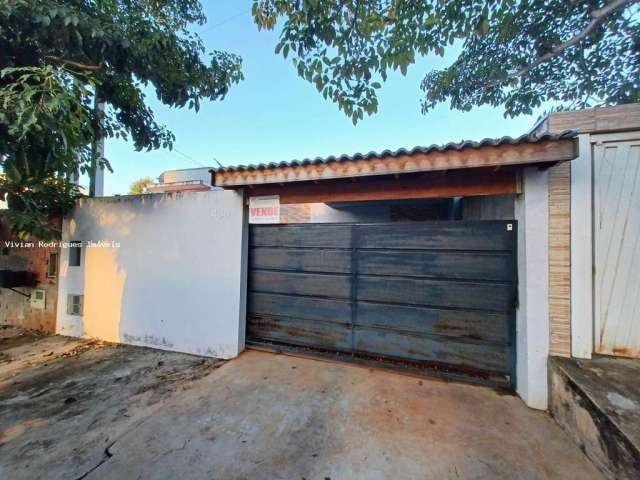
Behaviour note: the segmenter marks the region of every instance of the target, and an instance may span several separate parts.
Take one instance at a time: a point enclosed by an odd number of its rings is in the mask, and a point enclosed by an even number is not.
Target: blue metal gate
[[[285,349],[304,349],[353,360],[376,363],[430,374],[506,387],[514,387],[515,361],[515,311],[517,300],[516,221],[448,222],[361,224],[310,224],[252,225],[250,231],[248,312],[247,317],[247,343]]]

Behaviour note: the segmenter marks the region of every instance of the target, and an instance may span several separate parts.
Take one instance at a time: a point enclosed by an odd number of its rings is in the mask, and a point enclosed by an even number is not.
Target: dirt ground
[[[56,336],[43,336],[10,328],[0,329],[0,479],[173,479],[432,479],[594,479],[602,477],[547,414],[528,409],[517,397],[501,394],[487,388],[418,378],[345,364],[251,351],[229,362],[143,348],[106,344]]]

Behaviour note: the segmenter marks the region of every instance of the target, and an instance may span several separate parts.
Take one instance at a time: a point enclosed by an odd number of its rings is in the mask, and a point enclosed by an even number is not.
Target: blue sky
[[[144,176],[157,177],[163,170],[214,165],[213,157],[224,165],[256,163],[401,148],[509,135],[516,136],[526,132],[533,124],[543,110],[513,119],[503,118],[502,109],[478,108],[470,112],[451,111],[448,105],[442,104],[426,116],[420,113],[420,82],[426,72],[433,68],[443,68],[455,59],[455,51],[447,52],[444,58],[428,57],[411,67],[405,78],[399,73],[390,76],[379,92],[379,112],[372,117],[367,117],[356,126],[331,102],[324,100],[311,84],[298,77],[290,61],[273,54],[279,32],[258,32],[250,14],[251,0],[220,0],[215,2],[204,1],[208,24],[198,29],[208,50],[224,50],[239,54],[243,59],[244,81],[234,86],[223,101],[205,103],[197,114],[191,110],[168,109],[159,104],[150,91],[149,100],[159,122],[164,124],[177,136],[173,151],[135,152],[132,146],[122,141],[108,140],[104,151],[114,170],[114,174],[106,173],[105,195],[126,194],[131,183]]]

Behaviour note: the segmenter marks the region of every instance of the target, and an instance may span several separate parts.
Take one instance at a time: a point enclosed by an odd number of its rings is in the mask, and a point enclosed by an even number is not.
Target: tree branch
[[[516,79],[523,76],[541,64],[549,61],[562,53],[566,50],[581,42],[585,39],[612,14],[629,6],[640,1],[640,0],[615,0],[598,10],[594,11],[590,15],[592,19],[586,27],[572,38],[554,48],[549,52],[539,57],[532,63],[516,72],[515,74],[510,75],[503,79],[490,82],[486,85],[489,87],[500,85],[510,79]]]
[[[46,57],[56,61],[64,65],[65,65],[77,68],[77,69],[94,71],[99,70],[103,68],[102,64],[95,65],[87,64],[57,57],[53,56],[48,56]]]

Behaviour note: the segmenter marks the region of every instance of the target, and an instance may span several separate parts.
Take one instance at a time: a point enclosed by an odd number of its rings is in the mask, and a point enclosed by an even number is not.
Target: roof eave
[[[571,160],[577,157],[577,145],[574,134],[517,142],[490,144],[460,148],[450,148],[435,149],[425,152],[396,152],[381,156],[361,156],[344,160],[335,159],[317,162],[296,162],[266,167],[250,167],[239,169],[218,169],[214,174],[216,186],[231,188],[254,185],[311,181],[318,181],[384,175],[392,175],[421,172],[509,166],[521,166],[556,163]]]

